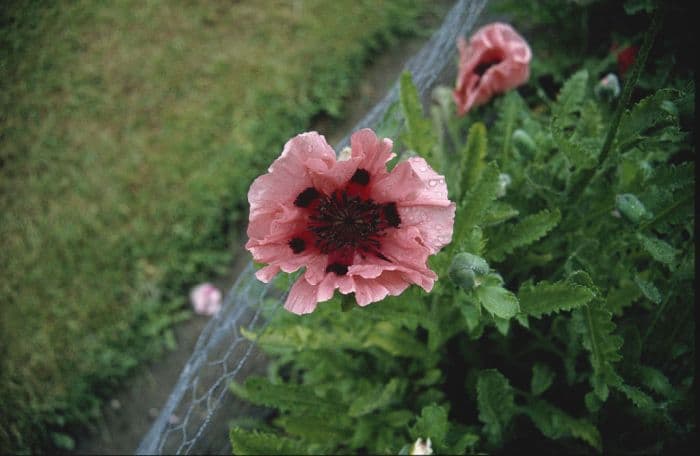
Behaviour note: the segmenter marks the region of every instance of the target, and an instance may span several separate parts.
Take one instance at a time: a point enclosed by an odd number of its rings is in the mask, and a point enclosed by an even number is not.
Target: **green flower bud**
[[[610,101],[618,97],[620,93],[620,84],[616,74],[610,73],[603,78],[598,82],[594,89],[594,93],[598,98],[606,101]]]
[[[530,157],[534,154],[536,150],[536,146],[533,140],[528,133],[521,129],[517,129],[512,133],[512,138],[513,144],[518,153],[526,157]]]
[[[616,208],[626,219],[633,223],[637,224],[643,219],[648,219],[651,215],[640,200],[634,194],[620,194],[616,196]]]
[[[448,272],[450,279],[457,285],[468,291],[480,285],[482,277],[489,272],[489,265],[483,258],[466,252],[462,252],[454,256]]]
[[[499,173],[499,185],[497,193],[497,197],[502,197],[506,195],[506,191],[508,186],[512,183],[512,179],[509,174],[505,173],[501,173],[500,175]]]

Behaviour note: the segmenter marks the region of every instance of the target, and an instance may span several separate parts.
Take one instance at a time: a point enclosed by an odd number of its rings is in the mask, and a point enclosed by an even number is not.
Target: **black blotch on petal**
[[[500,63],[502,61],[500,60],[493,60],[491,61],[483,62],[478,64],[474,70],[475,75],[476,74],[480,77],[490,68]]]
[[[400,225],[401,221],[396,204],[397,203],[391,202],[383,205],[383,210],[384,216],[388,224],[393,227],[397,227]]]
[[[320,192],[312,187],[308,187],[297,196],[294,202],[294,206],[305,208],[311,205],[311,203],[320,197]]]
[[[332,272],[336,274],[337,275],[343,275],[347,274],[348,270],[348,266],[338,263],[332,263],[326,267],[326,272]]]
[[[364,169],[357,169],[357,170],[354,174],[350,180],[350,182],[358,184],[363,186],[368,184],[370,179],[370,175],[368,171]]]
[[[296,254],[298,254],[304,251],[306,247],[306,245],[305,241],[301,238],[295,237],[290,240],[288,244],[292,251]]]

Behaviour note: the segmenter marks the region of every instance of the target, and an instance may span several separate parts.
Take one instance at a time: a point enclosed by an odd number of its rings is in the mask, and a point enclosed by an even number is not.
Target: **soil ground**
[[[143,367],[120,392],[107,402],[102,411],[104,419],[87,435],[77,440],[76,453],[85,454],[117,454],[133,453],[166,401],[194,347],[200,333],[208,321],[207,317],[195,315],[192,318],[176,326],[174,330],[178,349],[164,353],[160,359]],[[419,50],[430,36],[422,36],[403,40],[375,58],[365,70],[356,94],[346,101],[344,114],[340,120],[322,116],[316,119],[310,130],[315,130],[323,134],[331,145],[336,144],[385,94],[397,78],[406,61]],[[246,251],[234,252],[235,260],[228,275],[212,281],[224,291],[231,286],[240,271],[250,259]],[[439,17],[429,27],[435,27],[452,2],[441,0]]]

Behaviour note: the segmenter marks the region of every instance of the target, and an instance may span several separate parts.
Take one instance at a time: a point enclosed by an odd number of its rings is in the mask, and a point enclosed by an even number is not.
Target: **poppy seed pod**
[[[620,84],[616,74],[610,73],[603,78],[599,81],[594,90],[595,95],[600,99],[607,101],[611,101],[619,96],[620,92]]]
[[[650,214],[643,204],[635,195],[627,193],[628,194],[620,194],[616,196],[616,208],[626,219],[633,223],[637,224],[643,219],[649,218]]]
[[[536,150],[536,146],[534,141],[528,133],[521,129],[516,129],[512,135],[512,141],[516,151],[521,155],[529,158],[533,156]]]
[[[457,285],[466,290],[470,290],[480,285],[481,281],[481,277],[488,273],[490,268],[486,260],[476,255],[464,252],[454,256],[448,272],[450,279]]]

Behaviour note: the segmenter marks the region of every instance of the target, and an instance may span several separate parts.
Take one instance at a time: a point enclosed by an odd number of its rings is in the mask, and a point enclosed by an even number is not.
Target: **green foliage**
[[[498,442],[502,440],[502,436],[506,427],[515,413],[516,409],[514,399],[514,391],[506,378],[498,370],[492,369],[483,371],[479,373],[476,386],[477,398],[477,403],[479,411],[479,419],[484,425],[484,431],[488,438],[492,442]]]
[[[234,454],[250,454],[273,455],[306,454],[322,454],[322,452],[310,452],[305,444],[300,441],[278,436],[277,434],[255,431],[249,431],[239,428],[233,427],[230,432],[230,437],[232,444],[232,449]]]
[[[537,317],[559,311],[576,309],[589,303],[595,295],[593,291],[585,286],[573,283],[569,281],[561,281],[554,283],[550,283],[545,280],[534,285],[531,283],[527,283],[520,287],[518,295],[522,312],[529,316]]]
[[[333,428],[333,453],[394,453],[420,439],[431,438],[437,453],[517,452],[526,447],[559,454],[675,451],[692,442],[695,426],[693,405],[694,361],[694,147],[692,139],[694,85],[680,67],[662,77],[654,58],[634,89],[636,77],[623,78],[631,101],[619,109],[593,95],[597,77],[617,69],[609,53],[609,28],[599,27],[595,35],[586,35],[586,23],[600,23],[600,13],[625,14],[622,2],[588,2],[506,2],[517,17],[526,10],[539,34],[551,27],[563,36],[543,45],[533,31],[533,75],[528,83],[457,119],[449,102],[449,88],[436,88],[431,114],[434,131],[426,134],[427,124],[409,76],[402,76],[402,107],[406,121],[405,146],[430,157],[432,165],[447,178],[448,190],[457,207],[453,240],[429,263],[440,279],[429,294],[411,287],[403,295],[341,313],[338,297],[307,316],[280,315],[257,337],[264,349],[275,356],[268,386],[272,393],[281,383],[305,388],[314,401],[321,398],[346,411],[323,422]],[[311,428],[317,423],[306,406],[289,406],[280,398],[274,423],[281,435],[298,435],[289,426],[308,415]],[[628,3],[639,19],[647,9],[639,2]],[[311,447],[320,437],[302,437]]]
[[[432,155],[435,142],[435,137],[433,132],[432,123],[429,119],[424,118],[423,109],[416,87],[414,86],[409,72],[405,72],[401,75],[400,96],[400,103],[404,117],[406,121],[406,129],[403,140],[408,148],[424,156],[431,165],[434,165],[435,160]]]
[[[477,177],[480,176],[485,165],[485,159],[487,151],[487,137],[486,128],[483,123],[477,122],[470,127],[465,147],[462,153],[462,162],[460,168],[462,171],[461,178],[452,185],[460,190],[459,197],[461,198],[465,192],[469,191],[477,180]]]
[[[537,213],[525,217],[521,220],[513,224],[504,225],[498,230],[493,233],[490,242],[493,246],[489,253],[489,257],[495,261],[502,261],[508,254],[512,254],[515,249],[527,246],[535,242],[543,237],[550,231],[556,227],[560,220],[561,214],[557,208],[552,212],[546,209]]]

